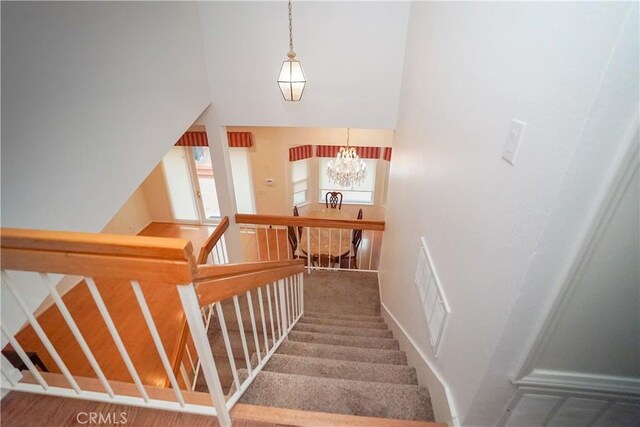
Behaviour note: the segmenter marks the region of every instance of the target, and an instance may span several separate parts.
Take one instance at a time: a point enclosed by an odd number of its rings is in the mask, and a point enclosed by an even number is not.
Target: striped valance
[[[384,150],[383,155],[383,159],[387,161],[391,161],[392,149],[391,147],[385,147]]]
[[[380,147],[372,147],[354,146],[356,152],[360,158],[369,159],[379,159],[381,151]],[[336,157],[337,154],[341,146],[329,145],[317,145],[316,148],[316,157]]]
[[[183,146],[196,147],[200,146],[205,147],[209,146],[206,132],[202,131],[188,131],[177,141],[176,146]],[[228,142],[229,147],[241,147],[248,148],[253,146],[253,136],[251,132],[227,132]]]
[[[250,132],[227,132],[228,140],[229,147],[236,147],[249,148],[253,146],[253,134]]]
[[[313,151],[311,145],[305,145],[293,147],[289,149],[289,160],[291,162],[305,159],[313,157]]]
[[[176,146],[183,146],[196,147],[201,146],[208,147],[208,141],[207,137],[206,132],[202,131],[196,132],[192,132],[188,131],[177,141]]]

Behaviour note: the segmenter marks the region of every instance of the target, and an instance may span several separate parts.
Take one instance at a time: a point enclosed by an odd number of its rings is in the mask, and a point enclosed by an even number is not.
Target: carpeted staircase
[[[305,313],[241,398],[240,402],[258,405],[311,411],[396,419],[434,421],[428,389],[418,385],[415,369],[409,366],[405,355],[380,315],[377,278],[374,274],[347,272],[315,272],[305,276]],[[213,324],[209,332],[215,359],[225,391],[233,393],[232,380],[218,324]],[[248,377],[232,303],[228,301],[222,304],[241,381]],[[252,356],[251,366],[258,365],[248,313],[243,312],[243,324]],[[264,338],[260,332],[259,341],[262,350]],[[246,306],[246,298],[240,301],[240,307]],[[266,325],[269,336],[271,326],[268,320]],[[262,325],[258,324],[257,330],[262,331]],[[257,299],[253,297],[255,308]]]

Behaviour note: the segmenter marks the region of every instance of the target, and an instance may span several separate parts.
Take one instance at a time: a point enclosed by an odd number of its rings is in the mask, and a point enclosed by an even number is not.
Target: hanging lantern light
[[[350,129],[347,129],[347,142],[346,147],[341,147],[337,155],[335,160],[330,161],[327,168],[327,174],[331,182],[335,183],[343,187],[349,187],[355,184],[362,183],[366,177],[366,165],[364,161],[360,159],[356,152],[355,148],[349,146],[349,137]]]
[[[298,101],[301,99],[306,83],[306,78],[299,61],[295,59],[296,55],[293,49],[292,26],[292,10],[291,1],[289,0],[288,4],[289,14],[289,51],[287,54],[288,60],[284,60],[278,79],[278,84],[285,100],[288,101]]]

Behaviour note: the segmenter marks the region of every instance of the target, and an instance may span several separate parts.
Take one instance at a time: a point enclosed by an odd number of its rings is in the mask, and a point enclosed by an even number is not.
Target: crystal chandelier
[[[366,176],[366,165],[364,161],[360,159],[356,152],[355,148],[349,146],[349,137],[350,129],[347,129],[347,142],[346,147],[341,147],[335,160],[330,161],[327,168],[327,174],[331,182],[338,184],[343,187],[351,187],[352,185],[362,183]]]
[[[300,62],[295,59],[296,55],[293,49],[292,24],[292,10],[291,1],[288,2],[289,16],[289,52],[287,53],[288,59],[283,62],[279,76],[277,81],[283,96],[286,101],[300,101],[306,84],[306,78],[302,69]]]

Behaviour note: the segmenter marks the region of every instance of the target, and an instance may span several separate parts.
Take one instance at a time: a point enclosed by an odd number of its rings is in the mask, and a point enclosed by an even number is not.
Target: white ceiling
[[[272,2],[201,2],[199,6],[213,107],[223,125],[388,128],[396,127],[409,9],[408,2],[293,2],[294,48],[307,76],[308,82],[302,101],[298,103],[285,102],[276,83],[278,72],[288,50],[288,14],[286,1]]]

